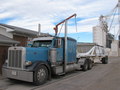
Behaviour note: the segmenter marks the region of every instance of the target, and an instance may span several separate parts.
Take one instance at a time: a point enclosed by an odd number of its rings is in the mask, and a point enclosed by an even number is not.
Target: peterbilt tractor
[[[74,14],[56,25],[56,27],[54,28],[56,32],[56,35],[52,37],[42,37],[34,38],[31,47],[26,47],[14,46],[9,48],[8,51],[8,58],[2,68],[2,72],[3,76],[8,78],[11,79],[15,79],[25,81],[32,82],[36,85],[40,85],[44,83],[48,80],[50,80],[53,75],[63,75],[71,71],[81,69],[85,71],[88,70],[92,69],[93,63],[94,63],[96,58],[100,60],[103,64],[107,64],[108,63],[108,59],[106,53],[105,55],[105,51],[104,47],[100,46],[96,44],[94,44],[91,48],[85,47],[89,49],[86,51],[88,52],[80,52],[83,46],[78,46],[76,40],[70,37],[67,37],[67,21],[71,18],[77,15],[75,14]],[[58,25],[62,24],[60,23],[65,23],[65,36],[63,37],[58,37],[57,35]]]

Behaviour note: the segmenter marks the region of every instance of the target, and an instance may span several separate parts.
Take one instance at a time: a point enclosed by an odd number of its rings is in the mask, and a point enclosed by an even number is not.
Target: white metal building
[[[99,26],[95,26],[94,28],[93,26],[93,43],[95,43],[101,46],[107,47],[106,46],[106,31],[104,30]]]

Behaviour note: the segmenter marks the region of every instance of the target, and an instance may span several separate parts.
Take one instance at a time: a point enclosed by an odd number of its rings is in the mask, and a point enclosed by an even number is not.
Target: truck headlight
[[[27,66],[32,65],[32,62],[30,61],[26,61],[25,64]]]

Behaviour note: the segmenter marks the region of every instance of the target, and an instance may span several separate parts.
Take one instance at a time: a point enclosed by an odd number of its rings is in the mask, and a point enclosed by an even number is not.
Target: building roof
[[[0,43],[5,44],[19,44],[19,42],[12,39],[1,34],[0,35]]]
[[[11,32],[19,34],[24,34],[30,36],[28,35],[33,36],[37,36],[38,32],[36,31],[31,30],[27,29],[14,26],[5,24],[2,24],[0,23],[1,26],[12,29],[13,31]],[[41,33],[42,36],[50,36],[50,34],[45,33]]]

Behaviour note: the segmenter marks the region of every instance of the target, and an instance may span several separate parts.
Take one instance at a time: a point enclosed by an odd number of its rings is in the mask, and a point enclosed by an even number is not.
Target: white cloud
[[[115,6],[118,0],[41,0],[43,1],[39,0],[0,0],[1,5],[0,8],[0,19],[4,19],[8,17],[15,17],[15,19],[7,23],[8,24],[35,30],[37,31],[37,24],[40,23],[41,23],[42,27],[42,32],[49,33],[54,33],[53,27],[55,22],[58,22],[66,18],[74,13],[77,13],[77,17],[82,18],[86,18],[84,21],[84,19],[78,22],[78,32],[90,32],[92,31],[92,27],[97,24],[98,18],[101,14],[103,14],[105,15],[111,11]],[[74,28],[74,26],[69,26],[70,28],[69,33],[73,33],[77,31]]]
[[[0,19],[10,17],[11,15],[12,14],[5,12],[7,13],[0,13]]]

